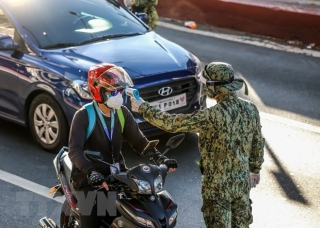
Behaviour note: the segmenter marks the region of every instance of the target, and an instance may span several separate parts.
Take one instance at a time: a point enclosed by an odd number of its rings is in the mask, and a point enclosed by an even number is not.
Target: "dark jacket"
[[[137,153],[141,153],[147,144],[148,142],[147,138],[143,135],[131,113],[125,106],[121,106],[125,121],[123,132],[122,131],[120,122],[116,113],[115,114],[114,130],[111,143],[106,135],[99,118],[96,112],[96,124],[88,140],[86,140],[86,135],[89,123],[86,109],[84,108],[79,109],[75,114],[71,125],[69,141],[69,157],[73,165],[71,177],[72,183],[74,188],[78,189],[88,185],[87,180],[87,174],[91,173],[91,171],[96,171],[101,173],[106,176],[110,174],[110,168],[108,165],[101,163],[90,163],[84,156],[84,150],[98,151],[102,154],[103,160],[109,163],[113,163],[112,156],[112,147],[115,162],[119,162],[122,170],[125,170],[125,161],[121,152],[122,142],[123,138],[130,143],[132,147]],[[108,128],[110,134],[110,117],[103,116]]]

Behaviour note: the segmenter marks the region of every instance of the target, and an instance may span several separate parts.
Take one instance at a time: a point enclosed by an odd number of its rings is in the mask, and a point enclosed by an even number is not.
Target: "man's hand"
[[[137,112],[138,112],[140,105],[145,102],[140,96],[140,99],[138,100],[133,97],[131,97],[130,102],[131,100],[131,104],[132,108],[131,106],[132,111]]]
[[[96,188],[103,186],[106,190],[109,190],[109,188],[107,184],[104,180],[104,176],[101,174],[97,172],[93,171],[88,177],[88,183],[92,186]]]
[[[258,173],[259,174],[251,173],[250,171],[250,176],[251,188],[255,187],[259,184],[260,180],[260,174]]]
[[[168,167],[168,171],[169,173],[172,172],[176,171],[176,170],[178,167],[177,161],[174,159],[163,159],[165,160],[161,163],[164,164]]]

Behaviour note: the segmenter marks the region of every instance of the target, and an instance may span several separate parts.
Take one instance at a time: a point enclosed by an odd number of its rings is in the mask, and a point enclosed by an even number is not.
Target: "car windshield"
[[[92,42],[125,36],[131,36],[143,34],[149,30],[141,22],[125,10],[117,1],[109,0],[5,0],[9,10],[15,21],[20,24],[29,38],[40,48],[57,48],[84,44]]]

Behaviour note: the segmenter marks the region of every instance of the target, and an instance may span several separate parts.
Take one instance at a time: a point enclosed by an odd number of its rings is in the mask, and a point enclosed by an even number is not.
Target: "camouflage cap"
[[[234,78],[234,72],[233,68],[230,64],[222,62],[211,62],[204,67],[203,73],[203,77],[209,81],[213,81],[217,82],[218,85],[214,85],[212,89],[216,92],[222,93],[226,93],[233,92],[239,90],[243,87],[244,82],[241,78],[237,79]]]

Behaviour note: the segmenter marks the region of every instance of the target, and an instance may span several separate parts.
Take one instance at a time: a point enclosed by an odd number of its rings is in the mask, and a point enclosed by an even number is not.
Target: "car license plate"
[[[186,93],[184,93],[182,94],[168,98],[159,100],[157,101],[151,102],[150,105],[159,109],[162,111],[166,111],[174,109],[181,107],[186,106]]]

